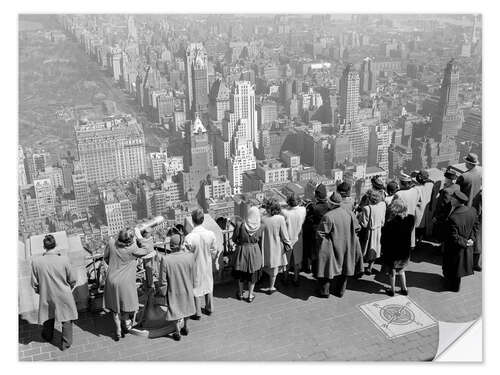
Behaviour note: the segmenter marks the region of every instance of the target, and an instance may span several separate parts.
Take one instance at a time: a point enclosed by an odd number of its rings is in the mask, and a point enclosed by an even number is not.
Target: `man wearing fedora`
[[[448,168],[444,174],[445,179],[443,188],[440,191],[437,199],[436,208],[434,212],[433,218],[434,228],[434,234],[438,240],[442,240],[442,233],[443,226],[451,210],[451,197],[456,191],[460,191],[460,186],[456,182],[458,176],[455,170]]]
[[[478,224],[476,210],[472,207],[467,207],[468,198],[462,191],[455,191],[451,197],[451,212],[447,218],[444,225],[444,245],[442,269],[444,277],[450,290],[456,292],[460,291],[461,278],[473,274],[473,246],[477,236]]]
[[[470,153],[464,158],[467,170],[457,179],[457,183],[460,187],[460,190],[467,196],[468,200],[467,206],[472,208],[472,203],[474,199],[479,192],[482,188],[482,169],[479,165],[479,160],[477,154],[473,153]]]

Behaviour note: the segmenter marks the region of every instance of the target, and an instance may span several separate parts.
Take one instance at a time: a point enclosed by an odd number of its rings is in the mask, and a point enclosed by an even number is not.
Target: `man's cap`
[[[449,179],[453,179],[452,180],[457,178],[458,176],[457,172],[454,170],[449,168],[445,171],[444,176],[445,177]]]
[[[325,185],[321,183],[317,186],[317,187],[315,191],[317,197],[321,199],[326,199],[327,197],[327,190]]]
[[[342,198],[341,195],[337,192],[333,192],[329,198],[332,203],[336,204],[340,204],[342,202]]]
[[[399,180],[402,182],[410,182],[412,181],[411,177],[406,174],[402,173],[399,176]]]

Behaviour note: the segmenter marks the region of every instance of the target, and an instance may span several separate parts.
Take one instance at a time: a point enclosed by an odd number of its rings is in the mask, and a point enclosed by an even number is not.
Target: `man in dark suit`
[[[466,163],[467,172],[465,172],[458,178],[457,183],[460,186],[460,190],[467,196],[468,200],[468,207],[472,207],[473,200],[482,188],[482,169],[479,165],[479,161],[478,156],[474,153],[469,153],[464,159]]]
[[[439,195],[437,199],[436,208],[433,216],[434,228],[434,233],[437,240],[442,240],[443,231],[442,233],[443,226],[451,210],[451,197],[456,191],[460,191],[460,186],[455,183],[458,176],[456,172],[452,169],[448,168],[444,174],[445,180],[443,189],[440,190]]]
[[[452,209],[446,221],[444,227],[445,236],[444,241],[443,264],[442,263],[443,275],[446,280],[451,291],[458,292],[460,289],[461,278],[473,274],[473,246],[476,238],[478,227],[478,222],[475,208],[465,206],[469,198],[461,191],[457,191],[452,195],[451,200]]]

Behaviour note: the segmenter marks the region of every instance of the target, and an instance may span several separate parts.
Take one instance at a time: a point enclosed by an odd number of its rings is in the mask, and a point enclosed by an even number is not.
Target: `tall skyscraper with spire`
[[[341,129],[347,130],[353,127],[355,127],[358,120],[360,95],[359,96],[360,80],[359,73],[354,68],[353,64],[348,64],[344,70],[340,82],[340,97],[339,114]]]
[[[183,188],[184,194],[192,190],[195,194],[200,190],[201,182],[206,179],[208,175],[214,177],[218,176],[218,169],[213,162],[213,151],[208,139],[208,132],[197,114],[195,119],[189,126],[189,130],[186,134],[186,145],[184,159],[184,171],[182,172],[183,182]]]
[[[432,125],[433,137],[438,141],[442,142],[454,139],[457,135],[458,131],[461,127],[462,118],[460,113],[458,104],[459,76],[459,69],[457,63],[453,58],[448,63],[444,71],[444,77],[441,85],[438,112],[433,117]]]
[[[202,43],[191,43],[186,50],[186,60],[185,58],[186,70],[187,104],[189,118],[194,119],[194,113],[204,113],[208,112],[208,106],[209,100],[208,96],[209,92],[208,77],[208,62],[207,53]]]

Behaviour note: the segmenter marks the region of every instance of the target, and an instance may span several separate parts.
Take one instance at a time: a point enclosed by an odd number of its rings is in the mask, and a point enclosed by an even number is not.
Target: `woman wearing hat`
[[[116,330],[114,339],[117,341],[131,328],[133,317],[139,308],[136,281],[136,273],[137,259],[141,258],[150,253],[147,249],[139,248],[135,242],[134,231],[130,228],[126,228],[120,231],[116,240],[110,239],[108,245],[105,250],[104,258],[109,265],[104,291],[104,296],[105,308],[112,312]]]
[[[445,235],[444,240],[443,263],[442,265],[443,275],[448,284],[450,290],[456,292],[460,291],[461,278],[473,274],[473,246],[477,236],[478,227],[478,223],[476,211],[473,207],[466,207],[468,198],[462,191],[455,191],[451,198],[451,212],[445,222],[444,229]]]
[[[417,213],[421,206],[422,202],[422,197],[420,192],[415,186],[410,176],[403,173],[400,176],[400,190],[396,193],[395,198],[399,198],[403,200],[408,208],[408,215],[412,215],[416,220],[417,216]],[[412,231],[411,241],[411,245],[412,249],[414,248],[416,243],[415,234],[415,226]]]
[[[360,241],[362,250],[365,260],[368,264],[365,272],[367,275],[371,275],[374,262],[380,257],[381,251],[380,239],[382,228],[385,222],[386,206],[384,199],[384,197],[379,190],[370,189],[366,193],[366,205],[362,207],[358,217],[359,223],[361,227],[361,232]]]
[[[233,273],[233,277],[238,280],[238,290],[235,297],[239,300],[243,300],[244,282],[248,283],[248,293],[247,300],[250,304],[254,300],[255,296],[253,293],[255,285],[259,278],[263,263],[260,242],[262,234],[261,221],[260,213],[258,207],[252,205],[248,210],[245,220],[237,225],[233,232],[232,240],[236,245],[236,250],[234,256]]]

